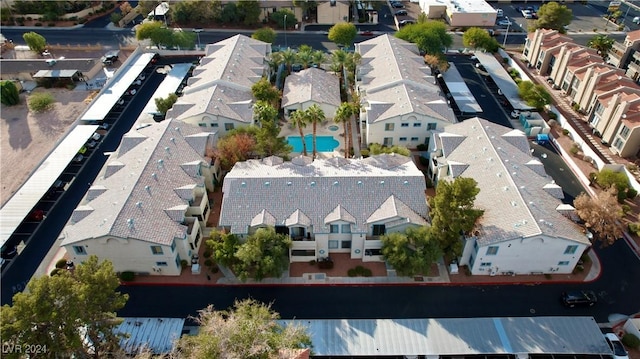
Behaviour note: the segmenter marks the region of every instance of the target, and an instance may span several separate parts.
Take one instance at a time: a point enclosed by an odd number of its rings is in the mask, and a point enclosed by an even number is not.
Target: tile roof
[[[387,34],[356,44],[356,51],[360,53],[362,58],[361,63],[357,70],[360,79],[358,85],[363,100],[367,102],[369,106],[367,119],[371,123],[382,121],[406,114],[415,113],[448,122],[455,123],[456,119],[454,114],[447,104],[446,99],[441,92],[432,75],[429,67],[424,64],[424,60],[415,45]]]
[[[244,35],[237,35],[207,46],[205,50],[206,56],[202,58],[200,64],[194,70],[183,91],[183,95],[167,113],[167,118],[185,119],[189,117],[207,114],[226,117],[242,122],[251,123],[253,114],[252,110],[253,100],[251,86],[262,78],[265,73],[265,58],[271,51],[271,45],[251,38]]]
[[[282,97],[282,107],[309,102],[314,102],[320,104],[326,104],[337,107],[341,104],[340,93],[340,86],[338,77],[332,74],[320,69],[312,67],[290,75],[286,77]],[[331,118],[334,114],[325,114]]]
[[[191,146],[185,137],[200,134],[201,130],[197,127],[174,120],[167,120],[159,123],[153,122],[131,129],[125,137],[136,138],[136,145],[121,147],[111,154],[105,165],[60,235],[63,239],[62,246],[87,239],[108,236],[141,240],[166,245],[170,244],[174,238],[186,234],[187,226],[180,223],[184,218],[192,190],[196,186],[204,186],[203,177],[194,173],[189,173],[182,168],[183,164],[196,163],[207,164],[209,160]],[[215,133],[208,133],[212,145],[215,137]],[[118,171],[111,171],[115,162]]]
[[[634,31],[628,32],[625,40],[628,41],[632,42],[640,40],[640,30],[636,30]]]
[[[522,132],[498,125],[476,117],[454,125],[447,126],[444,132],[450,136],[435,135],[439,138],[438,143],[454,139],[458,144],[438,163],[463,163],[469,165],[459,176],[476,179],[480,191],[475,202],[476,207],[485,211],[480,220],[479,229],[481,234],[478,243],[484,245],[524,237],[530,237],[542,234],[590,244],[577,225],[556,210],[561,203],[556,186],[544,187],[554,183],[551,177],[541,173],[537,159],[531,155],[527,138]],[[461,143],[458,136],[465,137]]]
[[[275,217],[276,223],[281,225],[295,222],[296,211],[305,216],[298,220],[302,223],[310,222],[317,234],[327,230],[325,222],[340,219],[350,222],[355,222],[354,230],[366,231],[367,219],[378,210],[380,216],[397,214],[421,225],[426,224],[428,210],[424,191],[426,187],[424,175],[408,157],[397,155],[382,155],[362,160],[350,159],[342,162],[342,166],[336,166],[336,162],[320,159],[308,164],[289,162],[274,165],[255,160],[237,163],[226,176],[223,187],[223,199],[219,225],[230,226],[233,233],[246,233],[254,217],[265,210]],[[389,212],[379,212],[380,207],[391,198],[392,204],[384,206]]]

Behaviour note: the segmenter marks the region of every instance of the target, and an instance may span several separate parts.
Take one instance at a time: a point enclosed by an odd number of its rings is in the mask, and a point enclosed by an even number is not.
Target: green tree
[[[518,85],[518,92],[521,98],[529,105],[535,108],[540,111],[547,105],[551,103],[552,98],[548,91],[541,85],[536,85],[529,81],[521,81]]]
[[[272,156],[273,155],[282,157],[286,159],[288,158],[293,149],[291,145],[289,145],[285,137],[279,136],[281,130],[276,121],[272,120],[266,120],[261,122],[261,126],[257,128],[255,136],[256,140],[255,152],[262,157]]]
[[[298,110],[290,113],[289,117],[289,121],[293,127],[294,126],[298,128],[302,143],[303,151],[303,155],[307,157],[307,152],[306,143],[303,131],[303,127],[304,129],[308,123],[308,121],[303,110]]]
[[[174,47],[177,47],[183,49],[192,49],[195,47],[197,35],[192,32],[178,31],[173,31],[170,41],[167,45]]]
[[[225,233],[215,229],[210,232],[210,237],[206,241],[207,247],[211,249],[216,263],[229,267],[230,267],[237,262],[235,255],[240,245],[239,239],[233,234]]]
[[[314,49],[307,45],[301,45],[298,50],[297,55],[297,62],[300,63],[303,67],[305,69],[309,68],[313,63],[314,58],[313,57]]]
[[[561,33],[566,33],[565,26],[570,24],[573,18],[572,10],[565,5],[562,5],[556,2],[550,2],[541,6],[537,13],[538,18],[534,23],[534,28],[539,30],[539,28],[556,30]]]
[[[447,28],[445,24],[439,21],[427,21],[427,22],[408,25],[403,27],[396,33],[396,37],[415,44],[419,50],[427,54],[436,55],[443,54],[445,49],[451,47],[453,43],[453,37],[447,32]]]
[[[115,25],[118,26],[120,21],[123,17],[122,13],[117,12],[113,12],[110,17],[110,21]]]
[[[426,54],[424,57],[425,63],[429,65],[433,72],[436,70],[442,73],[446,72],[450,66],[444,54],[432,55]]]
[[[263,28],[257,30],[250,36],[254,39],[268,43],[273,44],[276,39],[277,35],[275,31],[271,28],[267,27],[263,27]]]
[[[480,191],[475,180],[471,178],[460,177],[456,177],[454,181],[440,180],[436,188],[436,196],[429,198],[430,214],[432,219],[431,226],[431,233],[434,239],[438,241],[443,252],[449,254],[453,257],[459,257],[462,253],[462,248],[461,233],[466,233],[472,230],[477,220],[484,212],[474,208],[474,202],[477,195]]]
[[[395,145],[391,147],[387,147],[377,143],[371,143],[368,148],[370,155],[387,154],[394,153],[399,154],[405,156],[410,156],[410,151],[406,147],[402,146]]]
[[[317,135],[317,124],[322,122],[326,120],[326,117],[323,110],[315,103],[308,108],[303,112],[305,112],[304,116],[305,116],[308,122],[312,124],[312,137],[313,153],[312,158],[315,159],[317,154],[316,133]]]
[[[337,46],[351,47],[355,38],[357,35],[357,30],[356,26],[352,23],[342,22],[343,23],[338,23],[332,26],[329,30],[328,36],[329,40],[333,41]]]
[[[14,294],[12,306],[6,305],[0,309],[0,320],[2,331],[3,342],[24,343],[36,343],[47,348],[47,358],[56,355],[63,357],[87,357],[91,355],[98,357],[114,352],[119,348],[119,337],[112,331],[118,324],[115,312],[123,307],[128,299],[127,295],[116,291],[120,283],[111,263],[107,261],[99,262],[96,256],[90,256],[88,260],[76,266],[74,271],[61,270],[56,276],[45,276],[33,279],[28,283],[27,291]],[[21,353],[5,353],[6,358],[21,358]]]
[[[45,112],[53,108],[55,101],[54,97],[48,92],[37,92],[30,95],[27,100],[28,106],[31,111],[38,113]]]
[[[237,7],[241,20],[244,25],[250,26],[255,25],[259,23],[259,18],[261,11],[259,3],[257,0],[244,0],[238,2]]]
[[[29,49],[39,54],[41,54],[46,48],[47,43],[45,38],[41,35],[35,32],[28,32],[23,34],[23,38]]]
[[[584,193],[580,194],[574,201],[574,206],[578,215],[585,223],[585,225],[594,236],[594,239],[601,241],[603,246],[610,245],[623,236],[623,221],[624,213],[621,206],[616,199],[617,195],[615,187],[611,187],[601,192],[594,198]]]
[[[257,100],[266,102],[277,108],[281,95],[280,91],[274,86],[264,77],[257,82],[253,84],[251,88],[253,97]]]
[[[464,32],[463,37],[463,45],[466,47],[470,47],[476,49],[483,49],[487,51],[492,53],[497,51],[500,46],[495,38],[493,37],[484,29],[476,27],[471,27]]]
[[[596,179],[596,183],[601,187],[605,189],[611,188],[615,188],[617,192],[617,197],[620,203],[625,200],[627,192],[630,187],[629,184],[629,180],[627,176],[624,172],[619,172],[608,169],[603,169],[597,174]]]
[[[272,226],[268,228],[259,228],[254,234],[249,236],[246,242],[242,243],[235,254],[238,261],[233,267],[234,271],[239,278],[244,281],[248,278],[252,278],[259,281],[267,277],[279,277],[289,264],[288,254],[291,243],[291,239],[287,236],[283,234],[277,234]]]
[[[169,109],[173,106],[178,99],[178,97],[175,93],[171,93],[165,98],[156,98],[154,99],[157,110],[164,116]]]
[[[285,326],[277,322],[280,318],[278,313],[272,310],[271,305],[266,305],[251,299],[246,299],[241,301],[235,301],[233,309],[225,311],[215,311],[211,305],[200,311],[197,320],[200,329],[195,336],[183,336],[178,342],[178,351],[184,358],[232,358],[255,359],[278,358],[282,351],[293,349],[311,348],[311,340],[304,327],[291,324]]]
[[[615,40],[611,38],[606,35],[598,34],[593,37],[589,40],[587,45],[591,48],[596,49],[605,61],[608,57],[608,53],[612,48]]]
[[[292,68],[293,62],[294,64],[297,59],[297,52],[290,48],[288,48],[283,51],[279,51],[282,58],[282,61],[285,65],[287,70],[287,74],[289,74],[292,72]]]
[[[254,118],[258,124],[261,124],[268,121],[274,122],[278,120],[279,115],[278,110],[274,107],[268,102],[263,100],[259,100],[254,104],[253,108]]]
[[[16,105],[20,102],[19,93],[17,88],[13,81],[4,80],[6,81],[0,81],[0,102],[5,105],[10,106]]]
[[[277,28],[284,29],[286,25],[286,28],[290,28],[294,26],[298,21],[296,18],[294,13],[289,9],[282,8],[270,14],[270,20],[277,25]],[[286,24],[285,23],[286,19]]]
[[[293,5],[302,9],[302,12],[303,16],[308,17],[313,13],[313,11],[317,9],[317,1],[313,0],[293,0]]]
[[[442,256],[442,252],[437,241],[431,233],[430,227],[423,226],[421,227],[410,227],[403,233],[391,233],[381,237],[382,247],[381,252],[387,262],[402,276],[411,276],[419,274],[429,274],[432,263]]]
[[[334,122],[343,125],[344,129],[345,139],[345,158],[348,158],[350,153],[349,141],[347,140],[351,138],[351,135],[348,130],[350,128],[349,124],[353,115],[355,111],[355,106],[351,103],[346,102],[342,102],[339,107],[338,107],[334,116]]]
[[[157,21],[150,21],[140,24],[136,29],[136,40],[142,40],[149,39],[154,46],[159,46],[163,45],[167,46],[171,46],[173,42],[173,31],[165,27],[164,23]]]

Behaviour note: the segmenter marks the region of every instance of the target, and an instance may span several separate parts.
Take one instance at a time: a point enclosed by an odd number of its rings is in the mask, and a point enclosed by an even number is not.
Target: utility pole
[[[288,48],[287,41],[287,14],[285,14],[284,17],[284,22],[283,24],[284,28],[284,32],[285,48]]]
[[[194,31],[197,35],[198,47],[199,50],[201,45],[200,38],[200,33],[204,30],[201,28],[195,28],[197,29],[193,29],[193,33]]]
[[[503,47],[506,47],[507,40],[508,36],[511,23],[511,22],[512,21],[508,20],[509,22],[507,26],[506,32],[505,35],[503,42]]]

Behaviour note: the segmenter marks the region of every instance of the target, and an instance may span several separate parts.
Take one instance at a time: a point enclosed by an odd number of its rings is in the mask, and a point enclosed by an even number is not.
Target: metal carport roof
[[[71,78],[75,76],[77,74],[79,74],[79,70],[39,70],[34,76],[33,74],[33,78]]]
[[[314,355],[318,357],[327,356],[371,356],[462,355],[519,354],[574,354],[610,356],[611,351],[606,343],[598,325],[592,317],[509,317],[505,318],[461,318],[439,319],[381,319],[285,320],[281,322],[306,326],[312,342]]]
[[[461,76],[454,63],[450,62],[450,67],[447,71],[443,73],[443,78],[452,97],[461,112],[466,113],[477,113],[482,112],[482,109]]]
[[[0,210],[0,248],[4,245],[24,219],[45,194],[68,165],[81,148],[93,134],[99,126],[95,125],[79,125],[74,128],[37,168],[28,179]]]
[[[115,76],[108,82],[107,88],[103,90],[99,96],[90,106],[88,110],[84,113],[80,119],[82,121],[102,121],[112,108],[128,89],[153,58],[156,53],[143,53],[134,61],[130,63],[126,63],[118,69]]]
[[[191,68],[192,64],[190,63],[172,64],[172,68],[162,82],[158,87],[143,110],[142,113],[154,114],[158,112],[155,102],[155,98],[166,98],[170,93],[175,93]]]
[[[528,105],[519,97],[517,85],[503,66],[493,55],[481,52],[476,52],[475,55],[480,63],[486,70],[507,99],[515,110],[533,110],[534,108]]]

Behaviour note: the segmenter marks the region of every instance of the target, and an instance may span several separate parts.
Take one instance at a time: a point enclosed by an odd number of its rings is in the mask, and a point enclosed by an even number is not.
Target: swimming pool
[[[339,146],[339,142],[332,136],[316,136],[316,148],[318,152],[332,152],[335,148]],[[301,153],[303,151],[301,137],[299,136],[290,136],[286,138],[288,142],[293,148],[293,152]],[[307,149],[307,153],[312,153],[313,149],[313,136],[309,134],[305,136],[305,142]]]

